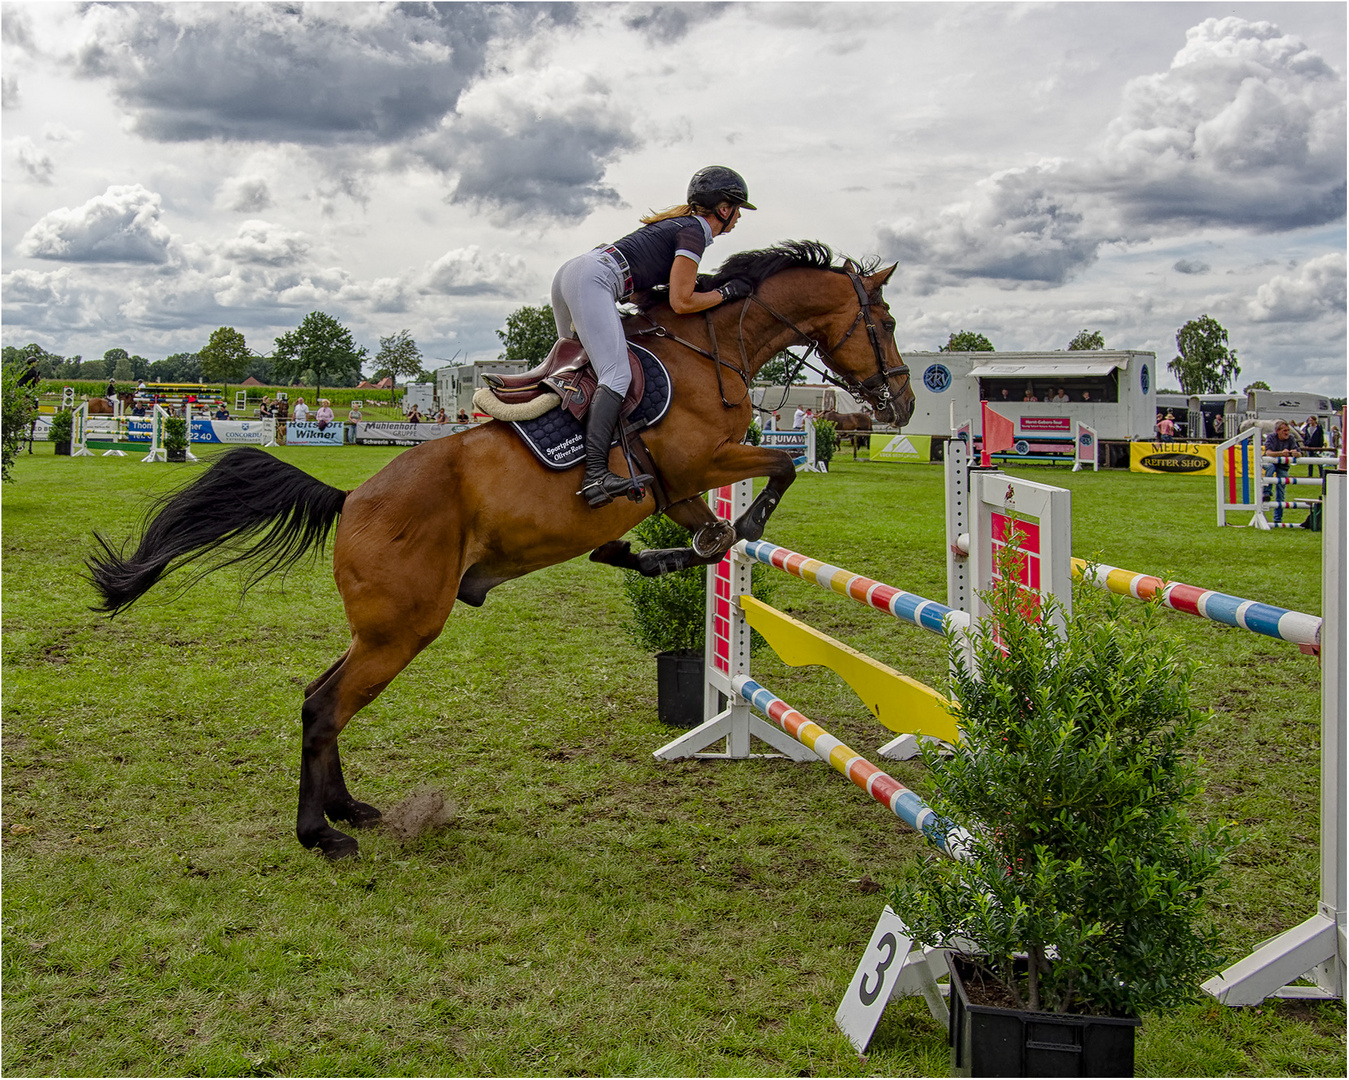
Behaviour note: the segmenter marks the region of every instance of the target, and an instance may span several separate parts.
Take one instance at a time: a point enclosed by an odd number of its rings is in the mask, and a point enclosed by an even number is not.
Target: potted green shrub
[[[164,444],[166,452],[166,460],[172,462],[185,462],[188,445],[188,429],[187,420],[180,416],[167,416],[164,421]]]
[[[1187,746],[1206,714],[1190,704],[1192,665],[1156,623],[1157,605],[1126,611],[1122,599],[1082,585],[1075,589],[1071,616],[1051,600],[1038,609],[1017,582],[1017,548],[1010,544],[999,563],[1000,581],[985,597],[992,610],[973,633],[972,665],[953,641],[951,691],[964,740],[948,757],[926,746],[922,755],[931,777],[933,807],[972,832],[968,861],[929,861],[892,890],[891,903],[919,944],[951,949],[951,1061],[954,1075],[1133,1075],[1133,1034],[1144,1012],[1170,1008],[1198,996],[1200,983],[1223,965],[1204,909],[1230,847],[1225,824],[1195,825],[1186,810],[1203,789],[1196,773],[1202,762]]]
[[[55,443],[55,454],[59,455],[70,456],[73,431],[73,412],[59,408],[52,418],[48,433],[48,439]]]
[[[691,728],[703,721],[704,654],[706,606],[706,567],[695,567],[657,577],[646,577],[635,571],[624,571],[623,590],[632,614],[622,627],[637,646],[654,654],[657,662],[658,716],[662,723]],[[643,520],[631,533],[645,548],[688,548],[692,534],[660,513]],[[756,566],[752,571],[751,588],[754,596],[766,601],[777,586],[768,575],[768,567]],[[751,638],[752,649],[764,640],[756,634]]]
[[[816,418],[814,421],[816,458],[823,465],[826,472],[839,443],[839,439],[836,426],[833,422]]]

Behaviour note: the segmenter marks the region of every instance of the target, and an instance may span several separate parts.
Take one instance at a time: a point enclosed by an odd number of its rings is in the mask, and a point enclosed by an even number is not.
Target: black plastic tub
[[[685,728],[693,728],[703,722],[704,682],[704,653],[700,650],[673,650],[657,654],[658,718],[664,724]]]
[[[1141,1019],[1033,1012],[971,1004],[964,981],[974,973],[974,964],[955,954],[949,954],[951,1075],[974,1077],[1130,1077],[1134,1075],[1134,1042]]]

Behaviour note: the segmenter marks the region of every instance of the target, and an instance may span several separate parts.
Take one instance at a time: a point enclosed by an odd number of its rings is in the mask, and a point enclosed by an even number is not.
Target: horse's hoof
[[[330,830],[330,835],[326,835],[319,840],[317,846],[328,859],[333,861],[357,856],[359,852],[359,844],[355,839],[337,830]]]
[[[366,828],[377,824],[382,818],[382,812],[374,806],[353,800],[325,808],[325,815],[330,820],[343,822],[357,828]]]
[[[298,837],[303,846],[310,849],[316,848],[331,861],[356,856],[359,851],[359,844],[355,839],[335,829],[325,827],[315,833]]]
[[[592,551],[589,557],[590,561],[607,565],[626,567],[631,565],[631,545],[629,541],[621,540],[614,540],[605,543]]]

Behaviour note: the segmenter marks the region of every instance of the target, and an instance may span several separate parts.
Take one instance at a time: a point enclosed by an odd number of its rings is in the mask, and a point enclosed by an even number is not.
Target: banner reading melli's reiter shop
[[[1130,447],[1130,470],[1134,472],[1216,476],[1216,444],[1176,442],[1131,442]]]

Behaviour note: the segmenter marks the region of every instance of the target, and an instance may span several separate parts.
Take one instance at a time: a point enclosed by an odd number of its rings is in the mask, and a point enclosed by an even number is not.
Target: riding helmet
[[[686,201],[689,205],[711,208],[724,201],[748,210],[757,210],[755,206],[749,202],[746,183],[739,173],[725,166],[709,166],[696,172],[689,183]]]

